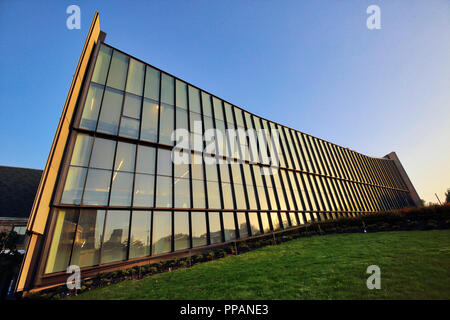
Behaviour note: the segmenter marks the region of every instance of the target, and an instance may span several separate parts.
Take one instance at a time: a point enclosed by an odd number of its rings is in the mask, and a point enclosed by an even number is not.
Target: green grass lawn
[[[297,239],[275,246],[266,247],[237,256],[229,257],[197,265],[193,267],[147,277],[139,281],[131,280],[86,292],[71,299],[450,299],[450,229],[440,231],[419,231],[346,234],[331,235]],[[366,286],[367,277],[366,270],[369,265],[378,265],[381,270],[381,290],[369,290]]]

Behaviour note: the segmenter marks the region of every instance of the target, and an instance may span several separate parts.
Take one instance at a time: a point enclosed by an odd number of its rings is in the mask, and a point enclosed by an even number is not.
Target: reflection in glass
[[[194,112],[201,113],[200,102],[200,95],[199,90],[193,87],[189,86],[188,85],[189,95],[189,109]]]
[[[98,114],[100,109],[100,105],[103,93],[103,86],[98,85],[94,83],[91,83],[86,100],[80,124],[80,127],[86,129],[91,130],[95,130],[97,122]]]
[[[130,59],[128,74],[128,76],[126,84],[126,91],[129,92],[133,93],[137,95],[142,95],[145,65],[143,63],[139,62],[134,59]]]
[[[113,51],[112,59],[107,82],[107,86],[120,90],[124,90],[127,72],[129,57],[117,51]]]
[[[174,78],[164,73],[162,73],[161,84],[161,101],[162,103],[166,103],[172,105],[174,105]]]
[[[93,169],[89,169],[85,188],[83,198],[83,204],[90,205],[106,205],[108,201],[109,187],[110,187],[111,171],[105,170]]]
[[[221,229],[219,212],[209,212],[208,215],[209,219],[210,243],[213,244],[221,242],[222,238],[221,233]]]
[[[61,201],[61,203],[68,204],[73,204],[80,205],[81,199],[84,183],[86,176],[87,168],[74,167],[70,166],[68,171]]]
[[[95,140],[90,162],[90,168],[106,169],[110,170],[112,169],[115,150],[116,142],[108,139],[96,138]]]
[[[236,239],[236,230],[234,217],[234,213],[230,212],[223,212],[222,215],[223,219],[224,231],[225,241],[233,240]]]
[[[160,74],[161,73],[157,70],[151,67],[147,66],[146,69],[145,87],[144,94],[145,97],[148,98],[158,101],[159,99]]]
[[[189,219],[188,212],[175,212],[174,215],[174,250],[182,250],[190,247],[189,232]]]
[[[130,211],[108,211],[107,213],[104,237],[102,252],[101,263],[107,263],[117,261],[125,260],[127,255],[128,241],[128,236],[130,215]]]
[[[118,128],[122,105],[123,94],[119,91],[107,87],[104,96],[97,129],[98,131],[116,135],[118,131]]]
[[[143,107],[143,111],[141,131],[141,139],[153,142],[157,142],[158,134],[158,113],[159,109],[158,102],[153,100],[144,99]]]
[[[155,172],[155,161],[156,149],[153,147],[151,147],[139,145],[138,148],[137,153],[136,172],[143,173],[154,174]]]
[[[165,144],[169,145],[173,145],[173,140],[172,142],[171,137],[174,127],[174,110],[173,106],[162,104],[161,107],[159,135],[159,142]]]
[[[102,45],[100,48],[97,58],[92,78],[92,81],[97,83],[104,84],[105,84],[108,70],[110,62],[112,49],[106,46]]]
[[[192,243],[193,247],[202,246],[206,245],[207,243],[207,236],[206,221],[205,212],[191,212],[192,234]]]
[[[240,237],[241,239],[249,237],[247,224],[245,213],[243,212],[237,212],[237,219]]]
[[[205,197],[204,182],[201,180],[192,180],[192,184],[193,192],[192,190],[193,198],[193,207],[196,208],[206,208]]]
[[[166,149],[159,148],[158,150],[157,173],[159,175],[163,175],[172,176],[172,166],[171,151]]]
[[[91,136],[83,134],[78,134],[76,140],[72,155],[71,161],[70,163],[71,165],[82,166],[87,167],[88,165],[90,153],[92,145],[93,139]]]
[[[257,235],[261,233],[258,216],[258,213],[256,212],[250,212],[248,213],[250,226],[252,234],[253,235]]]
[[[275,231],[279,230],[281,228],[280,225],[278,214],[279,213],[274,212],[270,212],[270,213],[273,229]]]
[[[270,224],[269,219],[270,219],[267,212],[260,212],[260,215],[262,224],[263,232],[265,233],[270,232]]]
[[[101,243],[103,231],[103,227],[105,218],[105,210],[81,210],[77,228],[76,236],[71,259],[71,265],[77,265],[80,267],[93,266],[99,264]]]
[[[172,212],[168,211],[154,211],[153,216],[153,227],[152,250],[152,254],[157,254],[169,252],[171,251],[172,231]]]
[[[158,176],[157,177],[156,198],[156,207],[172,207],[172,177]]]
[[[190,206],[190,196],[189,179],[179,178],[175,178],[174,180],[175,196],[175,203],[174,207],[177,208],[189,208]]]
[[[129,259],[140,257],[147,256],[150,254],[150,239],[151,217],[151,211],[132,211],[132,218],[131,229]]]
[[[120,130],[119,135],[122,136],[132,138],[138,138],[139,132],[139,120],[134,119],[126,117],[122,117],[120,125]]]
[[[116,158],[114,168],[114,170],[120,171],[124,171],[133,172],[134,170],[135,155],[136,145],[134,144],[124,143],[122,142],[118,142],[116,154]]]
[[[134,206],[143,207],[153,207],[154,191],[154,175],[140,174],[136,173],[135,178],[134,192],[133,203]]]
[[[131,206],[131,197],[133,186],[133,173],[120,172],[116,171],[113,174],[113,178],[111,191],[110,204],[112,206]]]
[[[185,109],[187,109],[187,87],[186,83],[176,80],[176,106]]]
[[[55,209],[54,214],[54,229],[46,264],[45,273],[49,273],[62,271],[66,271],[66,269],[69,264],[70,255],[75,232],[76,225],[78,218],[78,213],[76,210],[66,209]]]
[[[140,117],[141,102],[142,98],[132,94],[131,94],[126,93],[125,98],[123,112],[123,116],[130,117],[130,118],[139,119]]]

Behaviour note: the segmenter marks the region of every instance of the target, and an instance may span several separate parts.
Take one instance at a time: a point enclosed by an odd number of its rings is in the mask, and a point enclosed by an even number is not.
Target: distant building
[[[104,272],[207,249],[237,240],[299,226],[310,222],[349,217],[420,204],[419,198],[394,152],[382,157],[370,157],[258,116],[104,43],[106,34],[101,31],[97,12],[83,49],[63,111],[28,225],[30,239],[16,291],[38,290],[49,286],[66,283],[68,265],[79,265],[83,279]],[[183,146],[173,142],[174,129],[184,129],[190,142]],[[187,163],[172,162],[176,150],[182,150],[191,161]],[[209,150],[206,136],[212,129],[217,138],[214,150]],[[247,133],[221,140],[225,132]],[[256,144],[249,135],[251,131],[261,133]],[[282,112],[282,106],[278,106],[273,112]],[[155,50],[161,50],[161,44],[155,44]]]
[[[42,174],[42,170],[3,166],[0,166],[0,232],[5,232],[16,231],[23,240],[25,234],[27,222],[32,208],[33,203],[40,180]],[[19,246],[23,244],[23,241],[19,241]],[[23,250],[23,247],[18,248]]]

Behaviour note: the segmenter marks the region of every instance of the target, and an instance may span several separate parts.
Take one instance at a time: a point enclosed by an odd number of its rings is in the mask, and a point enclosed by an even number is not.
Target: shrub
[[[217,253],[217,257],[222,258],[226,256],[226,254],[225,250],[221,249],[222,250],[218,250]]]
[[[194,260],[196,263],[204,261],[204,257],[203,254],[197,254],[194,258]]]
[[[206,257],[207,260],[209,261],[213,260],[215,255],[213,251],[209,251]]]

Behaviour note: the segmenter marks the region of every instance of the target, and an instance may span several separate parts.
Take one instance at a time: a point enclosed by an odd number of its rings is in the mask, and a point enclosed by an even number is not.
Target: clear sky
[[[144,1],[40,1],[0,0],[0,165],[40,168],[44,167],[78,59],[95,10],[99,10],[101,27],[107,34],[106,42],[126,52],[198,86],[258,115],[371,156],[383,156],[395,150],[422,199],[437,202],[434,192],[443,200],[445,191],[450,185],[450,0],[425,0],[267,1],[224,0]],[[81,30],[68,30],[66,26],[66,8],[73,3],[81,8]],[[381,8],[381,30],[370,30],[366,27],[367,7],[374,4]]]

